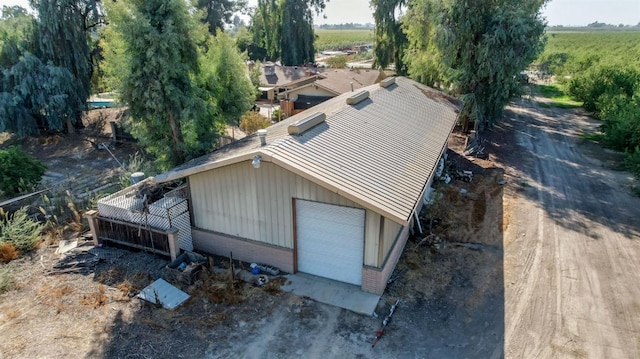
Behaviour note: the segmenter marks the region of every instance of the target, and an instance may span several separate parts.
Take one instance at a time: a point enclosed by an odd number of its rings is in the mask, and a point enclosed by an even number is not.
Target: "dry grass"
[[[4,312],[4,316],[9,320],[12,320],[17,318],[21,316],[22,314],[22,312],[18,309],[14,308],[10,308]]]
[[[122,295],[113,299],[117,301],[128,301],[132,298],[149,283],[152,279],[151,275],[147,272],[137,272],[132,275],[128,275],[125,269],[118,267],[112,267],[98,276],[97,281],[102,284],[119,290]]]
[[[63,139],[63,137],[59,135],[51,135],[49,136],[42,136],[37,138],[38,143],[45,145],[49,145],[56,144],[60,143]]]
[[[90,306],[95,309],[106,304],[108,300],[106,293],[106,288],[104,285],[100,285],[95,292],[84,294],[80,300],[80,303],[86,306]]]
[[[18,250],[10,243],[6,242],[4,243],[0,243],[0,263],[7,263],[17,258],[19,254]]]
[[[49,291],[51,299],[52,298],[59,299],[65,296],[74,292],[74,288],[71,285],[67,284],[62,284],[62,285],[52,289],[53,290]]]
[[[281,293],[282,291],[281,286],[285,284],[286,279],[283,277],[277,277],[279,278],[275,278],[266,284],[263,288],[264,291],[270,294],[274,294]]]

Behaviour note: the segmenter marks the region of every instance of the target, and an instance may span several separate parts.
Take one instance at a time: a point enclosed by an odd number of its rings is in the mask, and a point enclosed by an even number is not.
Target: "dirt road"
[[[519,150],[500,160],[511,183],[505,198],[505,206],[510,208],[510,223],[504,235],[505,313],[505,358],[583,358],[640,358],[640,205],[640,199],[629,193],[630,174],[610,169],[607,154],[582,140],[579,135],[599,125],[595,121],[570,110],[536,108],[535,104],[523,102],[511,108],[509,125],[516,134]]]

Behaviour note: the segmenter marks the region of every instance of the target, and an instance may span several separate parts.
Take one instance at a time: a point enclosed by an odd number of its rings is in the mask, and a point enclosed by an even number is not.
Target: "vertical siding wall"
[[[293,248],[293,229],[292,198],[296,198],[359,208],[363,208],[347,199],[276,165],[264,161],[259,169],[254,169],[249,161],[236,164],[190,176],[189,180],[193,221],[193,225],[198,228],[287,248]],[[375,235],[375,242],[378,242],[378,231],[365,235]],[[367,217],[373,212],[367,210]],[[367,238],[366,243],[371,241]]]
[[[409,226],[405,226],[399,234],[396,242],[395,241],[391,251],[383,264],[383,268],[378,268],[366,266],[363,269],[362,291],[364,291],[382,295],[386,287],[387,282],[393,271],[398,261],[407,241],[409,234]]]

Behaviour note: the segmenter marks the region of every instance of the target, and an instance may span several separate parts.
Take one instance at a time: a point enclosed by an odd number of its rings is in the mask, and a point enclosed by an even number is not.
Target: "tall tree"
[[[73,129],[71,125],[85,108],[85,103],[90,94],[92,67],[91,51],[85,25],[85,19],[87,12],[92,12],[97,6],[96,1],[80,2],[76,0],[32,0],[31,5],[40,14],[37,28],[38,50],[37,55],[43,63],[64,68],[68,70],[75,80],[73,86],[68,86],[69,90],[67,104],[75,115],[66,117],[69,130]]]
[[[406,56],[409,60],[409,73],[422,81],[432,84],[442,82],[464,101],[462,113],[463,131],[469,131],[470,120],[481,128],[492,125],[502,114],[504,107],[520,90],[516,76],[534,60],[544,47],[543,37],[545,22],[541,15],[541,9],[547,0],[477,0],[473,1],[459,0],[444,1],[432,0],[415,0],[410,3],[405,30],[408,34],[411,45]],[[422,51],[437,50],[427,55]],[[425,35],[425,41],[418,40]],[[426,21],[415,21],[422,18]]]
[[[314,61],[315,53],[314,45],[313,16],[312,10],[309,5],[313,5],[313,1],[299,0],[281,0],[280,8],[281,10],[282,28],[281,32],[282,36],[280,45],[281,51],[281,60],[283,65],[300,65]]]
[[[36,22],[31,21],[25,11],[14,8],[3,22],[5,29],[12,24],[28,24],[18,28],[21,32],[22,40],[15,41],[16,31],[0,31],[2,45],[1,56],[2,72],[0,82],[0,128],[23,135],[38,132],[38,125],[61,131],[65,125],[71,131],[82,110],[89,95],[92,64],[88,33],[89,22],[98,15],[100,2],[96,0],[33,0],[30,5],[39,13]]]
[[[212,37],[190,12],[184,0],[121,0],[116,3],[108,3],[107,7],[112,28],[104,30],[105,67],[112,76],[119,76],[112,84],[119,90],[122,100],[129,105],[132,132],[150,154],[154,155],[161,167],[166,168],[214,150],[218,135],[227,124],[237,124],[241,115],[250,109],[255,95],[254,89],[246,75],[244,60],[231,39],[223,31]]]
[[[407,68],[408,74],[417,81],[433,87],[447,87],[447,81],[448,77],[447,68],[443,61],[441,52],[436,41],[437,30],[439,25],[434,16],[442,11],[441,2],[429,1],[418,1],[411,2],[403,19],[402,23],[402,27],[407,39],[407,46],[402,56]]]
[[[198,71],[198,56],[194,35],[197,31],[186,4],[183,0],[129,0],[110,4],[108,8],[112,24],[123,40],[127,67],[121,72],[121,97],[129,106],[129,110],[133,120],[132,132],[148,150],[164,165],[169,166],[186,161],[181,124],[189,118],[190,110],[199,107],[192,83],[192,78]]]
[[[393,63],[398,74],[406,74],[406,67],[403,60],[404,51],[407,45],[407,38],[402,29],[401,19],[396,16],[407,3],[407,0],[371,0],[371,5],[374,10],[374,19],[375,23],[374,36],[374,66],[384,69]]]
[[[3,6],[0,18],[0,68],[6,69],[19,61],[19,57],[26,51],[34,52],[33,35],[35,24],[35,18],[28,14],[27,10],[18,6]]]
[[[251,58],[255,60],[268,60],[275,61],[281,56],[281,40],[280,42],[282,28],[281,23],[281,15],[279,6],[277,0],[258,0],[256,11],[252,17],[252,24],[250,30],[253,39],[253,43],[257,45],[258,49],[264,49],[265,58]],[[257,49],[256,53],[260,54],[262,52]]]
[[[314,45],[315,35],[313,31],[313,11],[320,13],[325,6],[325,0],[258,0],[258,6],[252,20],[251,32],[253,36],[253,41],[266,51],[266,59],[271,60],[281,59],[283,65],[298,65],[313,62],[315,51]]]
[[[184,132],[189,157],[194,157],[210,151],[214,148],[219,132],[228,124],[238,126],[242,115],[251,109],[257,90],[246,75],[246,66],[243,57],[227,34],[220,32],[214,38],[210,38],[206,53],[202,54],[200,70],[196,78],[199,97],[204,100],[202,109],[185,124]]]
[[[245,10],[247,5],[246,0],[194,0],[194,5],[199,9],[204,10],[204,15],[201,21],[206,24],[207,24],[209,32],[214,35],[216,34],[218,30],[224,30],[224,26],[231,23],[234,13]]]

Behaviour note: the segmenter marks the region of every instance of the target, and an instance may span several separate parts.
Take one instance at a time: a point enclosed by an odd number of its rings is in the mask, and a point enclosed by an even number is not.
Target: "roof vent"
[[[317,112],[312,115],[297,121],[288,126],[288,133],[291,135],[300,135],[306,131],[323,122],[326,120],[326,115],[322,112]]]
[[[395,83],[396,82],[396,78],[394,77],[389,77],[381,81],[380,82],[380,86],[385,88]]]
[[[266,144],[266,140],[267,130],[265,129],[259,129],[257,132],[258,135],[260,139],[261,146],[265,146]]]
[[[369,98],[369,92],[365,90],[358,93],[357,94],[347,98],[345,102],[349,105],[354,105],[359,103],[368,98]]]

